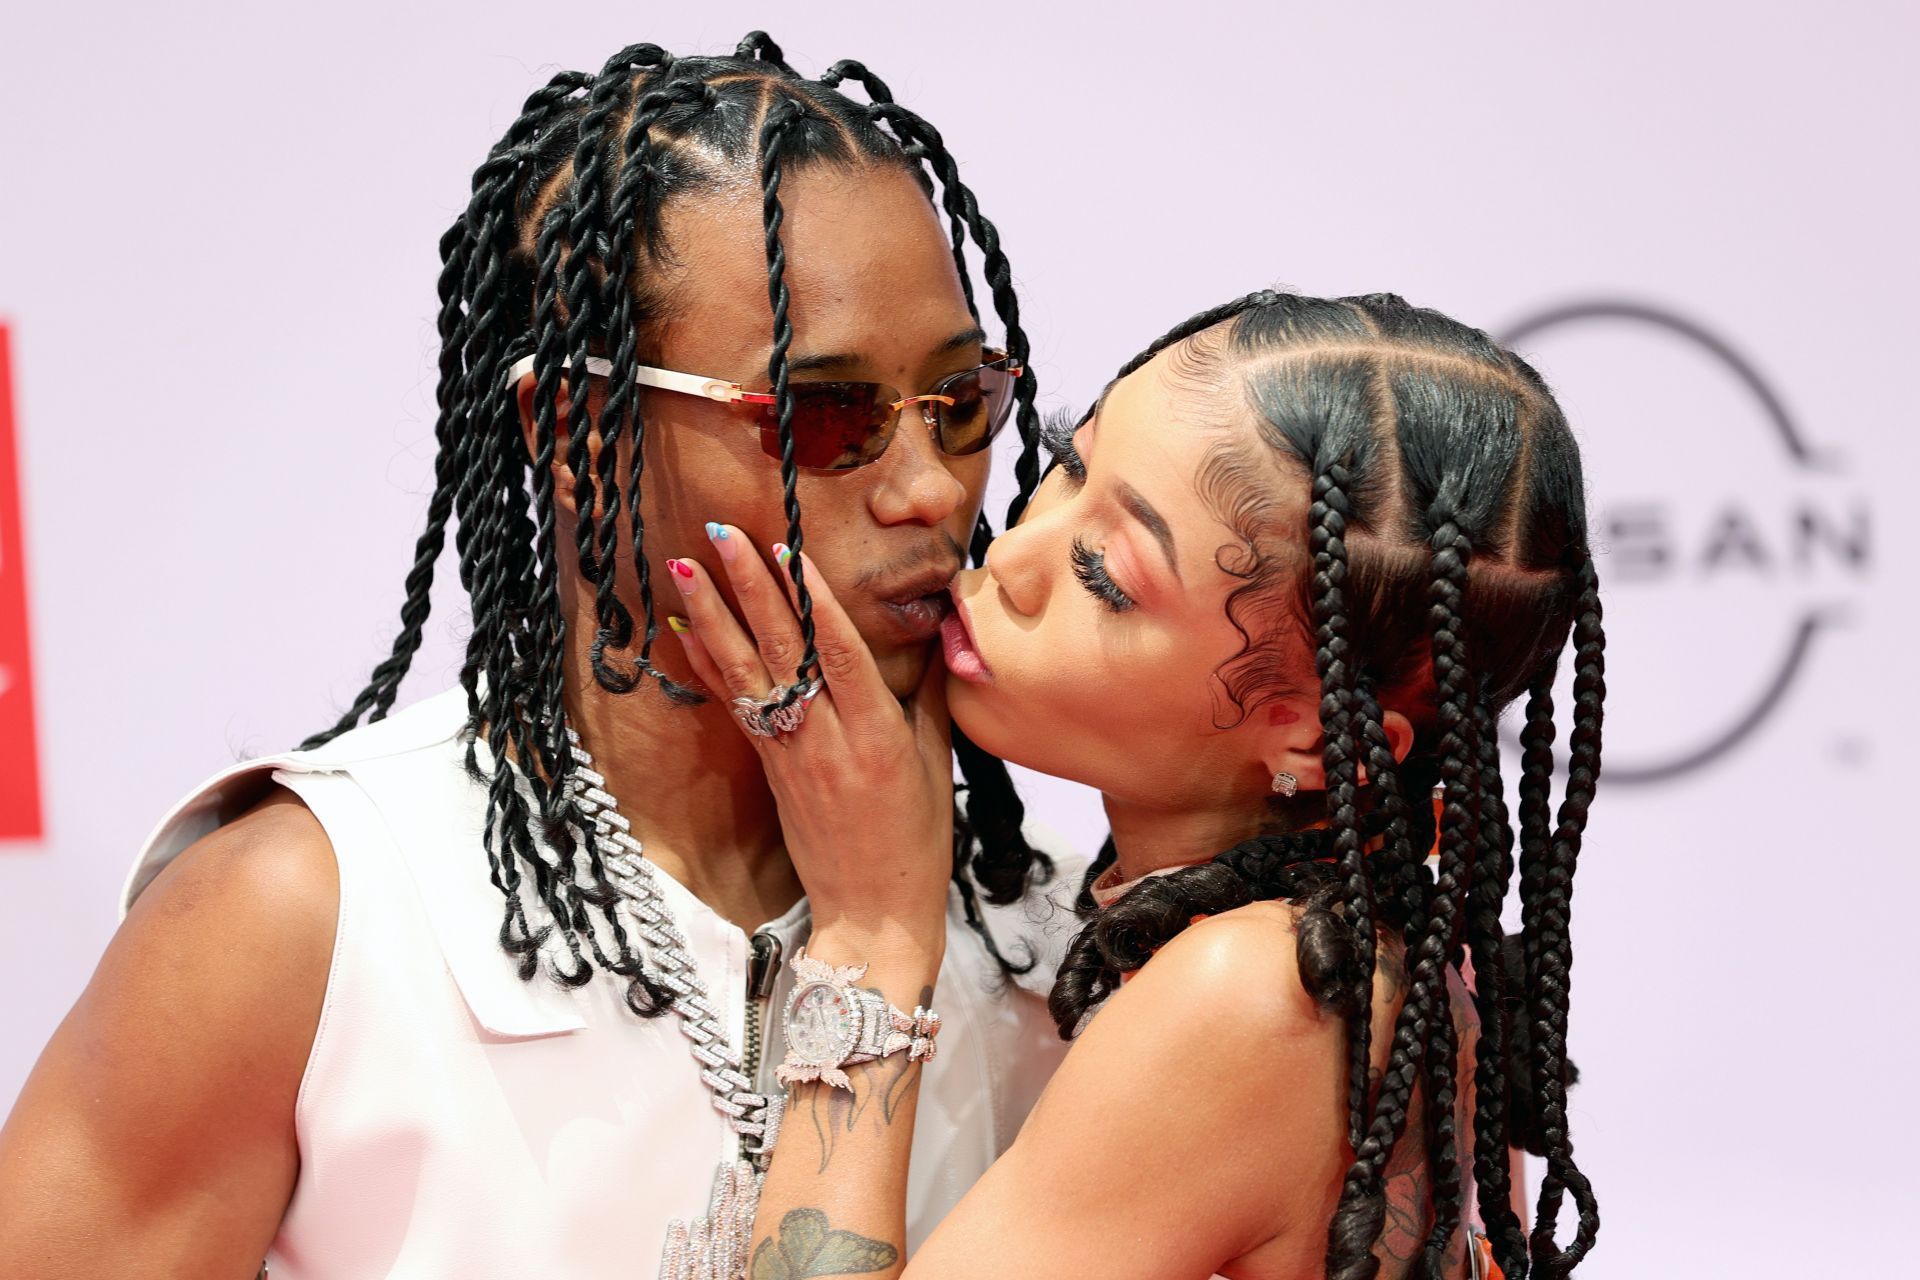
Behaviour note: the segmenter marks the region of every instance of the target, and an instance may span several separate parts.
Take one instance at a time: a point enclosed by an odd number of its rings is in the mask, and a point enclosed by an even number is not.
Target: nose
[[[979,492],[971,495],[975,507],[983,495],[988,467],[984,459],[950,459],[934,443],[930,429],[913,404],[903,404],[895,435],[882,457],[873,467],[877,482],[870,492],[869,504],[876,521],[882,525],[917,524],[935,528],[946,521],[969,499],[969,487],[948,463],[956,462],[978,473]]]
[[[1055,555],[1058,533],[1046,512],[1036,513],[1031,506],[1019,524],[998,536],[991,544],[985,562],[987,572],[1002,594],[1011,612],[1026,617],[1036,616],[1044,609],[1050,588],[1050,566],[1066,564],[1064,556]]]

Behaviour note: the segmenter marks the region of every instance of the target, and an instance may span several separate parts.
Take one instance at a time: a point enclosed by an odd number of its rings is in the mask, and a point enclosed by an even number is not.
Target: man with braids
[[[676,59],[648,44],[622,50],[596,75],[563,72],[535,94],[475,175],[471,203],[442,241],[436,483],[391,655],[340,722],[294,751],[228,769],[165,818],[133,871],[124,926],[28,1083],[0,1143],[0,1273],[12,1280],[147,1275],[313,1279],[739,1275],[758,1182],[781,1118],[770,1010],[788,986],[780,961],[804,945],[809,917],[757,755],[734,724],[772,733],[803,720],[823,678],[806,593],[832,583],[894,698],[923,689],[953,573],[992,536],[980,512],[994,432],[1017,420],[1022,493],[1038,473],[1034,392],[1007,259],[937,132],[857,62],[804,81],[758,32],[731,57]],[[1061,1052],[1042,998],[1013,984],[1045,942],[1022,903],[1053,867],[1029,846],[1004,764],[961,741],[969,823],[942,821],[956,934],[946,952],[949,1017],[981,1050],[951,1057],[925,1087],[910,1230],[922,1237],[1009,1141]],[[659,588],[721,514],[757,539],[822,550],[840,576],[795,582],[802,620],[777,694],[744,705],[711,696],[664,637]],[[427,619],[429,589],[450,523],[473,621],[459,688],[390,716]],[[860,817],[917,852],[932,823],[881,802]],[[830,1142],[859,1116],[836,1102],[802,1109],[787,1121]],[[968,281],[973,246],[1006,344],[991,348]],[[891,1116],[919,1089],[918,1064],[882,1101]]]
[[[895,1094],[898,1062],[969,1050],[960,1027],[940,1027],[946,988],[944,700],[923,695],[905,723],[849,617],[821,590],[811,600],[828,687],[802,726],[761,747],[816,923],[788,1014],[793,1108],[838,1096],[860,1119],[845,1133],[789,1126],[771,1162],[753,1234],[753,1276],[868,1275],[1272,1280],[1568,1276],[1595,1243],[1598,1205],[1573,1153],[1566,1108],[1571,885],[1599,769],[1604,643],[1577,448],[1553,397],[1533,369],[1478,331],[1389,295],[1326,300],[1263,292],[1193,317],[1124,368],[1085,419],[1049,431],[1055,463],[1022,521],[956,580],[943,638],[953,730],[1008,759],[1101,788],[1113,835],[1084,884],[1088,923],[1072,944],[1050,1000],[1061,1035],[1078,1039],[1014,1144],[911,1259],[903,1215],[913,1118],[867,1104]],[[695,671],[741,697],[765,693],[802,628],[765,563],[728,537],[726,552],[682,581]],[[875,1061],[833,1041],[840,1005],[891,1004],[894,1034]],[[932,829],[913,855],[857,818],[862,795],[926,813]],[[1505,804],[1497,724],[1526,694],[1517,832]],[[1554,675],[1567,662],[1575,675],[1565,787],[1554,805]],[[1546,1160],[1531,1232],[1513,1153],[1521,1147]],[[1499,921],[1517,869],[1524,932],[1508,946]],[[776,549],[795,590],[819,571]],[[740,621],[710,583],[733,584]]]

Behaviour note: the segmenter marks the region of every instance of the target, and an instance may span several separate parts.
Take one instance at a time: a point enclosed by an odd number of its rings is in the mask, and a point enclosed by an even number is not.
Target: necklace
[[[777,1136],[786,1098],[756,1093],[700,978],[688,943],[677,927],[643,847],[573,729],[567,729],[575,766],[569,781],[572,803],[582,825],[590,828],[614,884],[623,897],[659,982],[673,993],[672,1008],[715,1106],[740,1138],[740,1157],[722,1161],[716,1169],[706,1215],[689,1222],[677,1219],[669,1224],[659,1280],[733,1280],[744,1275],[760,1190]]]

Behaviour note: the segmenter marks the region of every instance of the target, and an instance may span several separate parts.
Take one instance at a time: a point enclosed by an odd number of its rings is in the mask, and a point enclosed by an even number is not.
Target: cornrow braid
[[[1444,1248],[1458,1226],[1464,1204],[1454,1128],[1456,1041],[1445,974],[1458,963],[1457,924],[1464,913],[1480,839],[1480,758],[1474,714],[1479,695],[1471,663],[1464,618],[1472,545],[1449,506],[1442,504],[1427,513],[1436,526],[1433,538],[1433,668],[1439,693],[1441,778],[1445,793],[1440,825],[1440,861],[1428,926],[1420,941],[1420,959],[1412,965],[1414,998],[1421,998],[1423,966],[1431,976],[1425,993],[1427,1014],[1433,1021],[1433,1038],[1424,1057],[1428,1155],[1434,1171],[1433,1198],[1435,1222],[1425,1247],[1426,1265],[1434,1276],[1444,1271]]]
[[[1385,730],[1372,676],[1363,676],[1355,686],[1356,735],[1363,745],[1371,788],[1377,799],[1377,810],[1384,823],[1385,842],[1379,850],[1368,853],[1363,866],[1370,881],[1380,886],[1375,903],[1376,923],[1406,933],[1411,925],[1415,934],[1427,911],[1431,880],[1424,868],[1425,851],[1432,843],[1431,821],[1420,827],[1426,833],[1416,855],[1416,827],[1403,792],[1403,767],[1395,757]]]
[[[1521,734],[1522,768],[1519,790],[1520,893],[1524,911],[1518,944],[1505,949],[1518,955],[1508,975],[1523,1008],[1529,1004],[1530,974],[1537,971],[1540,936],[1540,908],[1547,860],[1550,854],[1553,813],[1551,792],[1555,765],[1554,687],[1560,655],[1556,653],[1543,665],[1528,691]],[[1527,1086],[1509,1091],[1514,1143],[1543,1158],[1547,1149],[1540,1129],[1530,1045],[1519,1058],[1516,1082]],[[1525,1014],[1513,1028],[1516,1055],[1529,1038]]]
[[[1523,750],[1519,813],[1520,874],[1523,896],[1532,906],[1532,919],[1522,919],[1528,973],[1536,969],[1542,930],[1528,927],[1539,920],[1539,908],[1551,853],[1553,815],[1551,792],[1555,761],[1553,746],[1555,737],[1553,684],[1556,680],[1559,654],[1542,670],[1529,691],[1521,740]]]
[[[1312,572],[1316,670],[1321,682],[1320,709],[1328,814],[1335,835],[1333,850],[1339,865],[1354,959],[1353,1016],[1347,1020],[1349,1063],[1349,1143],[1358,1148],[1367,1120],[1371,1047],[1372,986],[1375,968],[1374,910],[1360,827],[1357,774],[1359,749],[1355,720],[1356,680],[1344,592],[1348,567],[1345,541],[1348,473],[1341,461],[1327,461],[1314,477],[1308,519]]]
[[[1511,1172],[1507,1156],[1511,1142],[1508,1114],[1510,1041],[1506,1031],[1509,986],[1500,913],[1513,872],[1512,839],[1500,766],[1497,718],[1483,696],[1473,704],[1473,730],[1479,758],[1480,834],[1466,933],[1475,978],[1473,994],[1480,1025],[1475,1051],[1474,1171],[1479,1209],[1503,1273],[1515,1280],[1525,1280],[1528,1257],[1527,1236],[1512,1206]]]
[[[1361,1280],[1377,1273],[1378,1261],[1371,1252],[1385,1219],[1384,1166],[1403,1135],[1417,1085],[1423,1086],[1426,1155],[1434,1173],[1432,1198],[1435,1223],[1422,1250],[1421,1275],[1440,1276],[1444,1270],[1444,1246],[1458,1226],[1462,1197],[1453,1130],[1455,1047],[1446,974],[1461,890],[1471,872],[1470,848],[1477,839],[1477,816],[1471,799],[1479,763],[1471,743],[1471,704],[1475,695],[1460,610],[1468,577],[1469,544],[1449,508],[1438,504],[1427,513],[1432,526],[1432,657],[1441,729],[1438,751],[1444,797],[1439,830],[1440,866],[1417,939],[1408,938],[1410,990],[1397,1017],[1388,1061],[1330,1227],[1327,1269],[1330,1280]]]
[[[1605,643],[1597,573],[1590,559],[1583,562],[1577,574],[1580,588],[1572,639],[1574,653],[1573,728],[1569,738],[1568,775],[1544,873],[1542,900],[1526,933],[1539,932],[1537,968],[1530,968],[1527,977],[1535,1090],[1541,1099],[1540,1121],[1547,1162],[1531,1240],[1535,1273],[1548,1280],[1566,1276],[1591,1249],[1599,1228],[1598,1206],[1588,1179],[1575,1162],[1566,1118],[1567,1064],[1566,1043],[1572,957],[1570,935],[1572,882],[1600,769]],[[1574,1239],[1562,1250],[1555,1241],[1556,1228],[1563,1192],[1573,1195],[1578,1220]]]

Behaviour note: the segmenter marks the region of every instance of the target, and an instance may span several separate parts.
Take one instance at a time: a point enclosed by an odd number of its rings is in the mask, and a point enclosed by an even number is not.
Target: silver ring
[[[751,736],[771,738],[796,731],[804,721],[809,704],[818,694],[822,686],[818,680],[807,680],[804,684],[797,699],[785,708],[778,706],[790,687],[785,685],[775,686],[765,698],[735,697],[731,704],[733,714]]]

